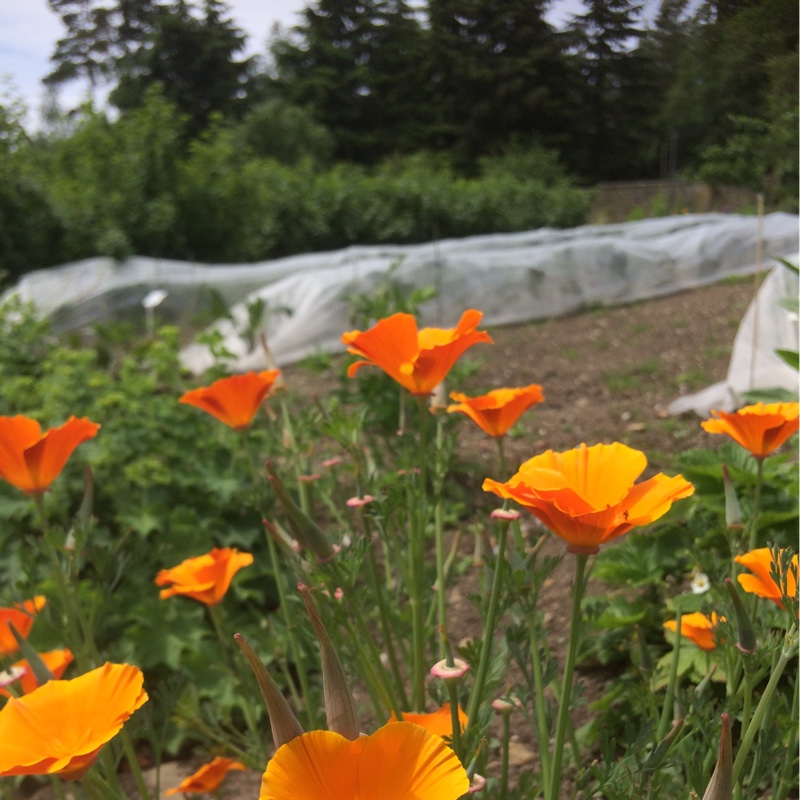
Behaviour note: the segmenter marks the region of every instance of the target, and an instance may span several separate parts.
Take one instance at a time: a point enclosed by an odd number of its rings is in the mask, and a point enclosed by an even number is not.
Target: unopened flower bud
[[[446,680],[452,680],[461,678],[469,671],[470,667],[468,663],[462,659],[454,657],[452,665],[448,666],[447,659],[440,661],[431,668],[430,673],[432,676]]]
[[[754,652],[757,647],[757,640],[755,630],[739,594],[730,578],[726,578],[725,583],[733,603],[737,625],[737,648],[742,652],[746,654]]]
[[[722,468],[723,482],[725,498],[725,507],[726,525],[728,529],[740,529],[744,527],[742,520],[742,515],[741,510],[736,492],[728,470],[727,465],[723,464]]]

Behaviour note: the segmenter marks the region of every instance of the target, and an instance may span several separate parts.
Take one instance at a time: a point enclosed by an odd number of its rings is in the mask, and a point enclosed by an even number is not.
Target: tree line
[[[542,186],[591,185],[603,180],[690,176],[756,188],[784,207],[796,208],[798,115],[797,2],[791,0],[663,0],[646,22],[643,6],[633,0],[583,0],[583,9],[558,30],[547,22],[549,0],[429,0],[422,6],[398,0],[317,0],[304,7],[297,27],[276,32],[263,55],[244,58],[246,37],[233,23],[222,0],[47,0],[63,21],[65,34],[56,46],[46,83],[53,88],[76,78],[109,90],[110,113],[85,107],[65,116],[52,106],[42,131],[28,135],[12,102],[0,105],[0,168],[7,179],[0,191],[0,266],[21,220],[47,216],[56,250],[69,258],[102,244],[141,248],[139,241],[100,209],[79,221],[93,230],[71,231],[70,209],[93,205],[81,192],[80,168],[88,174],[124,173],[130,164],[113,163],[113,150],[126,152],[139,171],[134,192],[164,227],[179,214],[177,196],[187,192],[186,174],[205,169],[225,184],[266,170],[309,169],[318,178],[324,171],[364,186],[368,177],[406,174],[405,190],[426,171],[446,181],[483,181],[493,168],[508,181],[537,180]],[[246,249],[195,244],[187,222],[181,235],[166,230],[147,241],[162,242],[163,254],[198,258],[265,257],[300,244],[271,246],[265,233]],[[306,237],[307,247],[346,242],[347,236]],[[197,207],[198,215],[215,216],[219,210]],[[100,190],[86,178],[83,193]],[[31,258],[20,253],[12,268]],[[42,177],[62,187],[54,193]]]

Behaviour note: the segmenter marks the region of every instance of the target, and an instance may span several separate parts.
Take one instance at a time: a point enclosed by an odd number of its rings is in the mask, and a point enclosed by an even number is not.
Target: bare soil
[[[702,430],[696,417],[672,418],[665,412],[669,402],[679,395],[693,392],[725,378],[735,332],[757,286],[753,279],[732,281],[634,304],[586,311],[569,317],[492,329],[494,348],[481,347],[482,366],[464,390],[476,394],[497,386],[522,386],[534,382],[542,385],[546,401],[527,412],[506,443],[508,469],[513,471],[523,461],[548,448],[563,450],[585,443],[620,441],[645,452],[649,459],[648,471],[670,471],[671,457],[686,448],[716,445]],[[575,559],[563,559],[545,588],[539,604],[550,632],[550,647],[563,660]],[[483,477],[496,471],[497,455],[495,443],[466,420],[460,433],[459,455]],[[448,600],[458,638],[480,634],[480,621],[467,596],[475,587],[469,578],[453,587]],[[337,369],[320,376],[299,365],[284,370],[287,384],[300,396],[324,395],[336,386]],[[538,757],[520,714],[514,715],[512,763],[513,775],[535,767]],[[223,798],[258,798],[260,775],[253,773],[231,773],[219,794]],[[200,764],[201,760],[164,765],[160,784],[165,788],[174,786]],[[601,696],[607,675],[578,669],[588,703]],[[547,554],[560,554],[564,547],[552,536],[545,546]],[[575,723],[580,724],[590,713],[585,705]]]

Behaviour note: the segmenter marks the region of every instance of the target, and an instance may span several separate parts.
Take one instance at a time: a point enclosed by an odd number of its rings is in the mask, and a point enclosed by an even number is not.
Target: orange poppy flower
[[[465,770],[454,753],[440,737],[410,723],[398,722],[383,726],[373,734],[351,741],[336,733],[327,731],[314,731],[300,735],[280,747],[268,764],[262,780],[260,800],[356,800],[360,798],[379,798],[385,800],[456,800],[468,791],[469,781]]]
[[[726,622],[725,617],[720,617],[713,611],[710,617],[698,612],[681,616],[681,628],[680,632],[683,637],[688,638],[704,650],[714,650],[717,645],[716,629],[721,622]],[[664,627],[674,633],[677,629],[677,620],[671,620],[664,623]]]
[[[38,421],[21,415],[0,417],[0,478],[26,492],[44,492],[61,472],[73,451],[82,443],[94,437],[101,426],[85,418],[70,417],[62,426],[50,429],[44,434]]]
[[[670,477],[660,474],[638,484],[634,483],[646,466],[647,460],[643,453],[619,443],[609,445],[599,444],[588,448],[584,443],[578,448],[562,453],[548,451],[525,462],[506,484],[486,478],[482,489],[512,500],[529,509],[545,526],[568,543],[568,551],[575,553],[597,553],[600,545],[621,536],[633,528],[651,523],[667,512],[673,501],[690,496],[695,488],[681,476]]]
[[[220,603],[227,591],[236,572],[253,563],[253,556],[248,553],[240,552],[235,548],[214,548],[210,553],[201,556],[188,559],[173,568],[161,570],[155,580],[156,585],[161,586],[172,584],[169,588],[161,590],[159,598],[164,599],[177,595],[189,597],[210,606]]]
[[[221,379],[206,387],[201,387],[188,391],[180,398],[179,402],[197,407],[234,429],[243,429],[250,425],[259,408],[281,374],[280,370],[275,369],[257,373],[253,372]]]
[[[396,716],[392,713],[389,723],[403,721],[419,725],[437,736],[451,738],[453,732],[452,717],[449,703],[445,703],[439,710],[431,713],[423,713],[419,714],[403,712],[401,720],[397,720]],[[462,732],[465,728],[468,720],[466,713],[458,706],[458,715]]]
[[[0,608],[0,656],[13,654],[19,650],[19,646],[9,627],[10,622],[20,635],[27,639],[33,624],[35,615],[46,605],[46,598],[42,596],[37,596],[29,600],[26,600],[22,603],[15,603],[13,607],[7,608]]]
[[[60,679],[66,669],[75,657],[69,649],[39,653],[41,659],[56,679]],[[13,664],[11,669],[20,668],[25,670],[17,685],[21,690],[23,694],[29,694],[40,686],[27,660],[23,659]],[[13,696],[8,690],[0,688],[0,695],[7,696]]]
[[[148,700],[148,696],[143,687],[143,674],[139,668],[131,665],[107,663],[101,667],[71,680],[52,680],[22,698],[10,698],[0,712],[0,777],[19,775],[57,774],[66,779],[80,778],[94,762],[101,748],[118,733],[127,719]]]
[[[448,406],[447,412],[459,412],[468,416],[487,434],[494,437],[502,437],[517,421],[522,414],[531,406],[540,402],[544,399],[541,386],[534,384],[519,388],[499,388],[481,396],[472,397],[456,392],[451,392],[450,397],[457,402]]]
[[[776,584],[771,574],[772,556],[770,548],[765,547],[753,550],[740,556],[735,556],[735,561],[743,565],[754,574],[741,574],[737,578],[742,588],[746,591],[771,600],[784,609],[781,597],[794,597],[797,593],[797,582],[798,554],[793,555],[792,563],[796,572],[789,571],[786,575],[780,575],[782,587]]]
[[[202,766],[194,773],[182,781],[179,786],[167,790],[165,794],[169,796],[180,793],[213,793],[218,789],[229,772],[233,770],[247,770],[245,765],[230,758],[215,757],[212,761]]]
[[[708,432],[714,434],[726,434],[756,457],[765,458],[798,431],[798,403],[778,403],[766,404],[760,402],[753,405],[746,406],[733,413],[712,410],[711,414],[718,418],[702,421],[702,427]]]
[[[351,364],[347,375],[352,378],[362,366],[371,364],[379,367],[399,384],[415,395],[430,395],[437,385],[441,383],[457,360],[469,347],[480,342],[493,343],[491,338],[485,331],[477,331],[476,327],[482,318],[482,312],[475,310],[466,310],[455,329],[427,328],[418,329],[416,319],[410,314],[399,313],[381,320],[367,332],[353,331],[343,334],[342,339],[351,354],[361,356],[365,359]]]

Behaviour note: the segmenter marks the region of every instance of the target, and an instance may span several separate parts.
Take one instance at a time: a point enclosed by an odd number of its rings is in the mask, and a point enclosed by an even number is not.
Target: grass
[[[622,370],[607,372],[603,374],[603,379],[611,393],[619,393],[629,391],[637,388],[643,380],[650,378],[660,373],[661,367],[657,358],[651,358]]]

